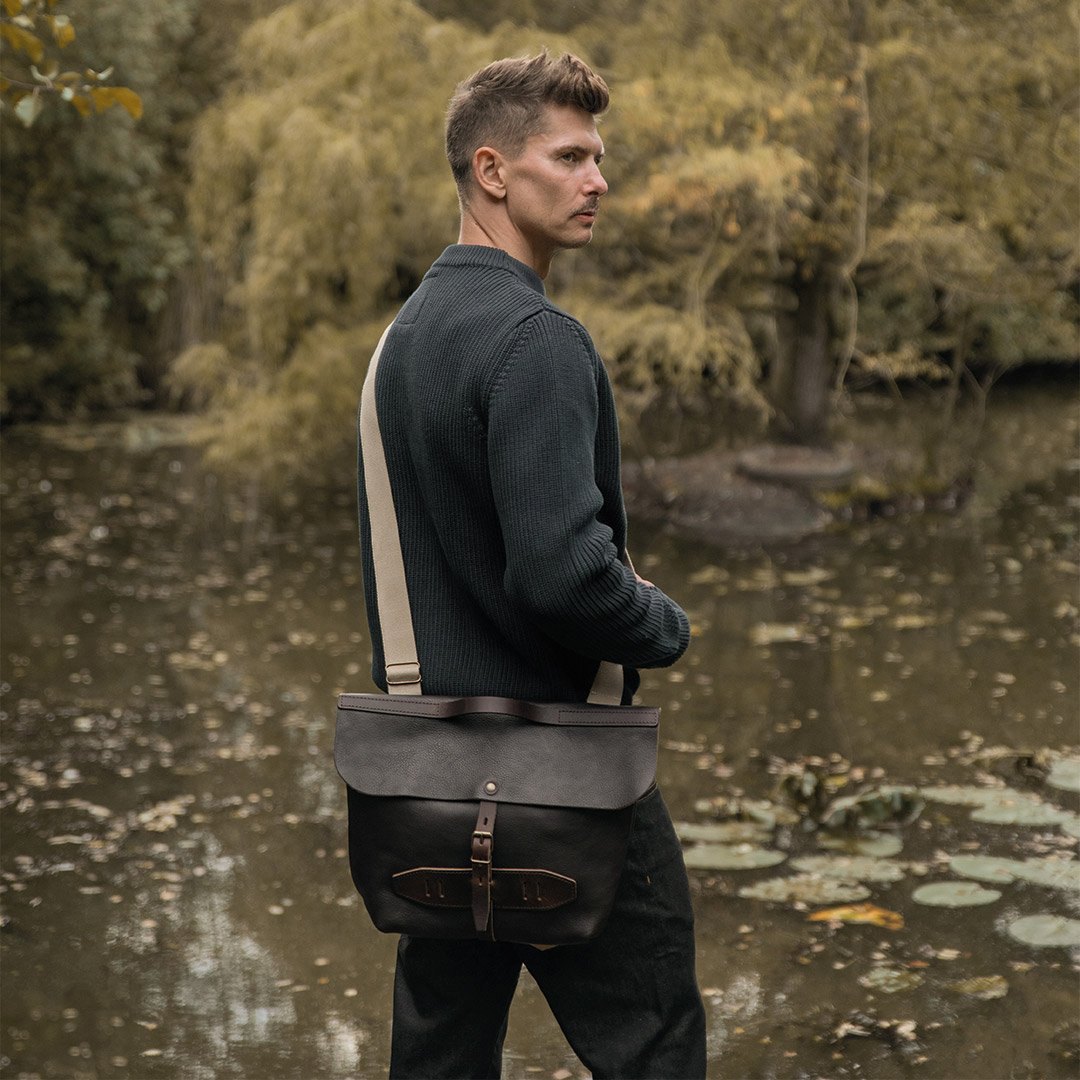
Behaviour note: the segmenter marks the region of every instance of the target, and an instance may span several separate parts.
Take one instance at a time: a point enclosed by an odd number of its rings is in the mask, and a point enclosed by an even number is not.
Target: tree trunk
[[[780,334],[781,343],[772,385],[774,405],[777,411],[773,426],[776,434],[803,445],[820,446],[827,442],[829,417],[831,410],[831,382],[834,370],[831,304],[837,282],[837,271],[831,264],[825,263],[815,267],[799,266],[790,285],[798,306],[786,319]]]

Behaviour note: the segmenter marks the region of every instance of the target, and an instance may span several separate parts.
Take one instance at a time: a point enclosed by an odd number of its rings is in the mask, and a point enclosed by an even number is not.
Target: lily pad
[[[912,894],[912,898],[915,902],[930,906],[953,907],[957,908],[984,905],[998,900],[1001,896],[1001,892],[993,889],[985,889],[973,882],[939,882],[919,886]]]
[[[859,977],[858,981],[863,987],[884,993],[894,993],[915,988],[923,982],[923,976],[914,971],[894,967],[886,965],[872,967],[866,974]]]
[[[953,805],[982,806],[997,799],[1004,794],[1010,793],[1010,789],[978,787],[971,785],[942,785],[919,788],[920,793],[927,799],[934,801]],[[1011,793],[1019,797],[1019,793]]]
[[[1045,858],[1029,858],[1018,865],[1014,872],[1017,877],[1032,883],[1053,888],[1080,890],[1080,862],[1072,860]]]
[[[853,855],[860,855],[875,858],[886,858],[896,855],[902,850],[903,842],[898,835],[878,832],[868,832],[861,834],[837,834],[819,833],[818,838],[818,846],[831,850]]]
[[[1023,865],[1019,860],[976,855],[950,856],[950,868],[963,877],[996,884],[1008,884],[1016,879],[1016,868]]]
[[[769,830],[779,825],[790,825],[797,824],[801,818],[796,812],[788,807],[768,800],[721,796],[699,800],[695,804],[695,810],[704,814],[712,814],[725,820],[747,822]]]
[[[763,824],[752,821],[726,821],[724,822],[675,822],[675,828],[678,836],[684,842],[700,842],[717,844],[752,843],[764,841],[769,838],[771,830]]]
[[[1063,812],[1062,818],[1060,819],[1059,824],[1062,831],[1075,838],[1080,839],[1080,814],[1068,812]]]
[[[751,844],[728,845],[718,844],[699,844],[685,851],[683,856],[688,869],[706,869],[711,870],[732,869],[753,869],[775,865],[783,861],[788,857],[785,853],[772,849],[757,847]]]
[[[1046,778],[1046,783],[1055,788],[1075,792],[1080,792],[1080,758],[1074,757],[1063,757],[1054,761]]]
[[[851,903],[867,899],[871,891],[857,881],[824,878],[816,875],[803,874],[793,876],[768,879],[740,889],[738,896],[746,898],[783,902],[803,902],[813,904],[830,904]]]
[[[826,877],[860,881],[885,882],[893,882],[901,880],[905,873],[904,867],[899,864],[863,856],[822,855],[802,857],[793,861],[793,866],[801,871],[812,874],[818,874]]]
[[[972,813],[971,820],[985,823],[1030,826],[1046,826],[1060,823],[1064,812],[1056,807],[1042,802],[1035,797],[1009,792],[998,799],[986,802]]]
[[[991,975],[960,980],[946,984],[947,988],[951,991],[984,1000],[989,1000],[1003,997],[1008,993],[1009,985],[1007,979],[1000,975]]]
[[[1045,914],[1021,917],[1008,925],[1008,932],[1016,941],[1036,947],[1080,947],[1080,920]]]

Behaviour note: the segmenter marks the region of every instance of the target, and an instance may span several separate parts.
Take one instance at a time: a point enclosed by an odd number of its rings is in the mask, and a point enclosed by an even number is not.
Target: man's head
[[[573,106],[595,117],[608,108],[609,94],[606,82],[572,53],[553,59],[545,50],[535,57],[507,58],[492,63],[459,84],[449,104],[446,128],[446,151],[463,206],[470,202],[474,154],[479,147],[491,146],[511,160],[521,155],[529,138],[543,130],[547,106]]]
[[[590,241],[599,201],[608,188],[599,168],[605,150],[594,119],[609,104],[606,83],[577,58],[568,54],[554,60],[545,52],[534,58],[501,59],[460,84],[449,106],[447,125],[447,152],[458,188],[462,212],[461,242],[499,247],[545,276],[555,250],[580,247]]]

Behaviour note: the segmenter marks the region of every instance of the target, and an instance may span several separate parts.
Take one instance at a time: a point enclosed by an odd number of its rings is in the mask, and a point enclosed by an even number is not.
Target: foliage
[[[405,0],[322,0],[288,5],[250,26],[239,47],[247,62],[247,75],[201,118],[195,138],[190,202],[192,223],[224,283],[225,310],[218,338],[196,344],[178,360],[173,381],[178,391],[211,399],[207,429],[217,461],[277,476],[330,469],[350,455],[355,410],[365,366],[380,331],[444,246],[455,239],[458,206],[442,148],[442,118],[449,87],[495,55],[527,51],[529,39],[509,26],[486,38],[462,26],[439,22]]]
[[[857,367],[885,378],[946,377],[952,364],[995,369],[1033,359],[1076,359],[1080,259],[1076,230],[1078,127],[1074,29],[1065,6],[1018,0],[1003,5],[972,2],[943,7],[920,0],[834,4],[805,0],[774,6],[680,1],[649,5],[640,19],[612,28],[581,27],[581,35],[608,56],[615,103],[604,130],[611,154],[608,218],[587,256],[593,270],[576,273],[582,313],[597,324],[607,354],[630,386],[645,378],[700,394],[704,382],[753,397],[762,387],[762,368],[770,374],[771,407],[785,408],[775,383],[807,328],[793,324],[793,313],[807,304],[802,284],[825,276],[830,336],[827,376],[839,385],[853,358]],[[635,349],[636,334],[618,332],[620,311],[630,323],[643,302],[661,303],[682,333],[659,332]]]
[[[0,76],[0,102],[9,107],[25,126],[30,127],[43,109],[45,96],[52,95],[70,104],[83,118],[120,104],[135,120],[142,115],[142,101],[138,94],[128,87],[105,85],[113,69],[60,72],[60,61],[52,56],[46,57],[49,50],[41,36],[43,26],[58,49],[63,50],[76,39],[76,30],[69,15],[55,12],[57,0],[4,0],[0,9],[0,40],[28,62],[28,70],[16,72],[9,68],[8,74]]]
[[[117,73],[138,87],[148,109],[138,126],[125,110],[115,110],[97,123],[87,124],[74,109],[45,109],[29,131],[5,108],[1,117],[5,150],[0,165],[4,194],[0,211],[4,287],[0,310],[4,325],[2,412],[15,418],[58,414],[133,401],[138,397],[138,375],[155,337],[154,317],[163,307],[170,278],[186,257],[177,178],[176,127],[192,109],[192,98],[175,90],[177,59],[191,30],[195,0],[163,0],[151,5],[132,5],[115,0],[71,4],[71,20],[79,25],[79,36],[65,47],[75,66],[91,65],[99,55],[113,56]]]
[[[660,393],[708,405],[721,394],[799,433],[820,433],[845,379],[949,381],[943,401],[1019,362],[1076,358],[1080,251],[1075,229],[1078,85],[1070,8],[1042,1],[798,0],[763,7],[730,0],[547,0],[385,0],[226,0],[159,0],[140,6],[69,0],[80,36],[64,50],[86,61],[107,54],[148,103],[137,132],[119,110],[92,131],[56,109],[42,112],[31,139],[4,111],[5,412],[26,415],[131,400],[165,349],[181,356],[171,380],[179,399],[208,408],[208,435],[218,461],[257,471],[320,472],[349,454],[356,394],[373,337],[456,230],[456,198],[442,151],[441,115],[454,82],[496,56],[568,48],[595,62],[613,88],[613,107],[602,123],[611,187],[592,246],[556,263],[548,286],[555,300],[584,318],[613,372],[628,421]],[[31,0],[19,12],[54,18],[49,0]]]

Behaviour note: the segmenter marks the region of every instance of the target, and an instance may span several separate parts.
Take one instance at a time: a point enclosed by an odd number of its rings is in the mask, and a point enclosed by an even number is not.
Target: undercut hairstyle
[[[446,152],[462,203],[466,203],[471,186],[472,158],[479,146],[491,146],[512,159],[522,154],[528,138],[543,131],[544,108],[549,105],[576,106],[594,116],[604,113],[609,104],[609,91],[605,81],[577,56],[567,53],[557,58],[550,57],[546,49],[534,57],[505,58],[488,65],[458,85],[448,105],[446,128]]]

